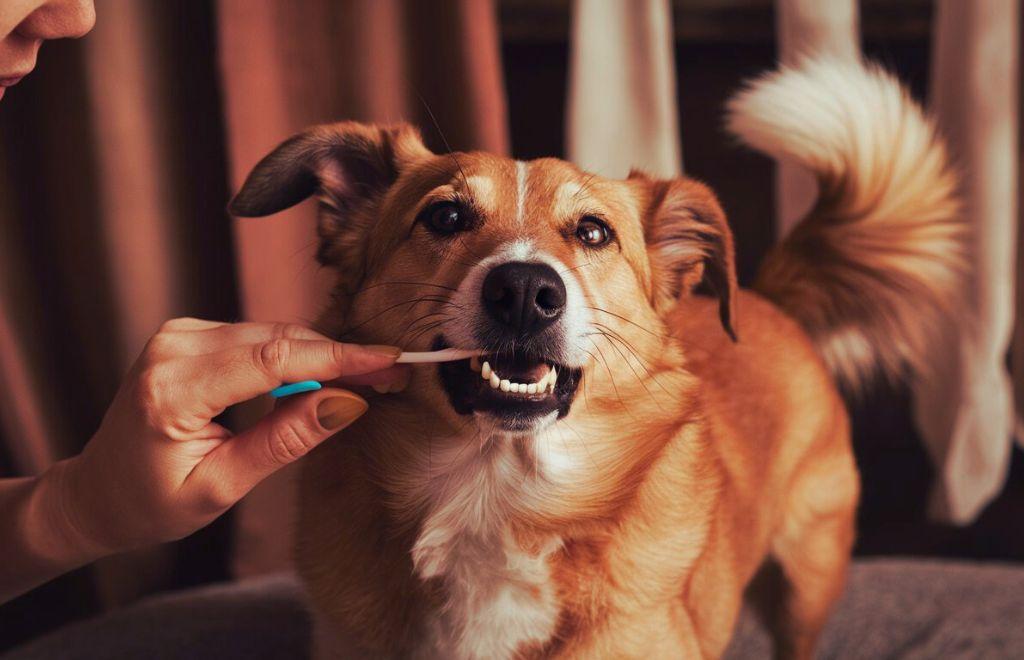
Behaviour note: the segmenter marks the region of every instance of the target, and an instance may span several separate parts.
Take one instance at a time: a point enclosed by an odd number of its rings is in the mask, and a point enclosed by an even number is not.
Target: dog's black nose
[[[564,282],[556,271],[548,265],[539,263],[511,262],[494,267],[487,275],[482,285],[482,298],[484,307],[490,316],[518,336],[524,336],[541,331],[556,321],[564,311],[567,297]]]

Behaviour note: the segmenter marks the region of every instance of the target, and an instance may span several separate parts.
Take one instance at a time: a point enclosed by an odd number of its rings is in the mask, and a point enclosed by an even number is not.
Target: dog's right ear
[[[269,215],[288,208],[319,192],[345,205],[356,196],[366,196],[385,189],[393,183],[402,167],[409,162],[430,155],[416,130],[407,124],[385,127],[372,126],[353,122],[341,122],[311,128],[286,140],[260,161],[249,174],[241,189],[230,203],[229,212],[236,216],[257,217]]]
[[[230,214],[245,217],[266,216],[286,209],[318,193],[324,208],[318,229],[322,242],[318,256],[322,262],[334,265],[344,257],[344,247],[356,244],[371,220],[368,210],[397,179],[403,168],[416,161],[432,155],[415,129],[406,124],[382,127],[350,122],[343,122],[314,127],[285,141],[256,165],[228,207]]]

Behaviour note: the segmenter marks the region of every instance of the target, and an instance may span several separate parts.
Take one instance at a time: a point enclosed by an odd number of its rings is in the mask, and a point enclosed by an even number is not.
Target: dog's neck
[[[558,624],[558,605],[549,559],[562,545],[586,535],[588,526],[603,524],[621,508],[627,507],[644,476],[640,466],[649,465],[689,418],[684,409],[693,405],[693,380],[682,368],[663,368],[647,382],[592,383],[570,415],[535,433],[514,435],[495,430],[492,421],[474,418],[437,432],[437,425],[424,424],[428,411],[403,410],[400,399],[376,409],[377,420],[361,426],[381,436],[362,438],[372,464],[381,468],[374,478],[388,494],[387,505],[397,524],[414,529],[413,570],[419,579],[443,585],[444,613],[427,624],[432,649],[453,657],[507,657],[524,645],[545,644]]]

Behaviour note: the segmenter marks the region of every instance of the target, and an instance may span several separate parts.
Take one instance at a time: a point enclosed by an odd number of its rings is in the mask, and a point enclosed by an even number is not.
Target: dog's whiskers
[[[603,337],[619,354],[629,367],[637,381],[659,408],[663,408],[660,401],[653,394],[647,386],[645,381],[636,370],[627,356],[619,347],[621,340],[616,339],[615,337],[605,332],[597,332],[593,333]],[[643,364],[634,353],[632,357]],[[647,370],[648,376],[651,376],[650,371]]]
[[[612,328],[598,322],[592,322],[592,326],[599,328],[598,334],[606,334],[610,335],[609,340],[613,338],[622,344],[629,351],[632,356],[643,368],[649,379],[653,380],[665,393],[671,395],[658,378],[656,374],[650,370],[650,358],[641,355],[639,351],[627,340],[619,333]]]
[[[636,419],[631,410],[625,403],[622,398],[611,370],[603,353],[598,345],[589,337],[587,337],[597,351],[601,358],[601,362],[608,373],[611,385],[622,408],[628,412],[630,416]]]
[[[595,306],[588,306],[585,308],[595,311],[607,314],[632,325],[651,335],[660,339],[671,339],[674,338],[670,335],[663,334],[653,331],[646,327],[637,323],[626,317],[603,308]]]
[[[407,314],[417,305],[427,302],[432,302],[444,305],[452,306],[461,309],[461,306],[444,297],[427,295],[393,304],[354,326],[349,327],[342,332],[343,335],[348,335],[385,314],[403,306],[411,305],[410,309],[405,312]]]
[[[382,286],[401,285],[427,287],[431,287],[453,292],[457,291],[456,288],[444,285],[427,282],[404,281],[394,280],[382,281],[362,288],[352,293],[353,298],[367,291],[378,288]]]

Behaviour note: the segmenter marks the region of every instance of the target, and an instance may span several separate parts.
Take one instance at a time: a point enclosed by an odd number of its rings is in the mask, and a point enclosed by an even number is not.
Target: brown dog
[[[890,76],[859,64],[820,62],[764,77],[731,102],[730,128],[757,148],[799,161],[818,174],[822,197],[810,216],[769,257],[754,292],[737,290],[731,232],[713,192],[694,180],[602,179],[553,158],[522,162],[483,153],[432,154],[413,129],[344,123],[317,127],[287,141],[257,165],[231,207],[238,216],[267,215],[317,194],[321,207],[319,260],[340,272],[335,299],[320,325],[335,337],[425,351],[448,346],[486,350],[483,358],[418,368],[405,392],[375,397],[368,414],[304,461],[296,562],[313,601],[320,657],[521,658],[717,657],[724,653],[747,585],[766,562],[784,578],[769,610],[778,655],[807,658],[845,579],[859,486],[850,446],[847,414],[832,378],[856,390],[876,371],[892,375],[920,363],[927,329],[957,288],[958,235],[953,179],[931,125]]]

